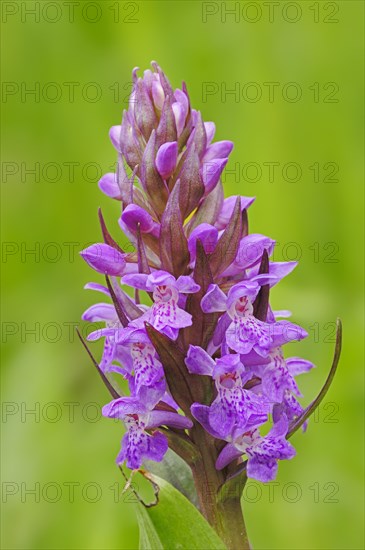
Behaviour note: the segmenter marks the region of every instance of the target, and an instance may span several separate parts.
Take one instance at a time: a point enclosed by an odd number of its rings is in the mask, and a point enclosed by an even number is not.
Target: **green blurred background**
[[[202,110],[204,119],[216,121],[218,139],[233,139],[235,148],[227,168],[237,172],[225,175],[225,194],[255,195],[258,199],[250,211],[251,231],[269,234],[280,243],[274,259],[301,259],[298,269],[273,292],[273,307],[292,309],[295,320],[309,330],[309,338],[289,351],[312,360],[318,368],[300,381],[305,405],[313,398],[323,382],[331,362],[334,335],[333,322],[340,315],[344,325],[344,350],[339,372],[324,403],[305,435],[297,434],[292,440],[298,452],[296,459],[281,464],[276,485],[251,484],[244,495],[244,507],[250,536],[254,549],[363,549],[363,429],[362,286],[363,122],[362,87],[363,3],[349,0],[345,2],[152,2],[2,2],[3,129],[2,152],[2,262],[4,290],[2,315],[3,343],[2,392],[2,486],[3,490],[2,547],[6,549],[137,549],[138,532],[131,495],[117,496],[122,479],[114,463],[122,430],[118,424],[100,418],[98,407],[109,399],[72,329],[85,308],[98,298],[81,287],[95,277],[76,253],[88,243],[100,241],[96,210],[101,205],[112,232],[117,235],[118,204],[101,195],[96,181],[117,159],[108,138],[109,127],[119,123],[130,90],[131,70],[136,64],[144,70],[156,58],[176,87],[185,79],[195,108]]]

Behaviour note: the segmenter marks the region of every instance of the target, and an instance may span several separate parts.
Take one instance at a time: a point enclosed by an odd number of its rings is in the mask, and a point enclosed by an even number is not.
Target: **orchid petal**
[[[222,450],[217,458],[215,466],[216,466],[217,470],[221,470],[234,460],[241,456],[241,451],[236,448],[233,444],[227,444]]]
[[[99,303],[91,306],[83,313],[82,318],[83,320],[91,322],[106,321],[115,321],[117,317],[115,309],[113,305],[105,303]]]
[[[219,287],[219,286],[215,284],[211,284],[208,288],[208,290],[206,294],[201,301],[201,305],[202,309],[205,313],[209,313],[222,311],[226,311],[227,305],[227,297],[224,293]]]
[[[185,363],[190,373],[201,375],[212,375],[215,364],[214,360],[208,354],[205,350],[198,346],[194,346],[190,345],[188,351],[185,361]]]

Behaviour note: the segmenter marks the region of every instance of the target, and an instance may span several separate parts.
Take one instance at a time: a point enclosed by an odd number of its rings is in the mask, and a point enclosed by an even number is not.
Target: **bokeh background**
[[[268,486],[250,483],[243,500],[249,532],[254,549],[363,549],[363,395],[362,318],[363,178],[363,107],[362,102],[363,2],[241,2],[155,1],[2,2],[2,194],[2,263],[4,291],[2,310],[3,365],[2,370],[2,548],[7,549],[138,549],[138,530],[131,496],[119,496],[122,479],[114,463],[121,435],[121,425],[100,418],[99,407],[109,398],[72,330],[83,312],[96,298],[81,287],[94,277],[77,253],[89,243],[101,241],[96,210],[101,205],[111,231],[117,236],[118,204],[100,194],[96,182],[117,160],[108,138],[109,127],[119,122],[131,88],[131,69],[137,65],[143,69],[155,58],[176,87],[185,79],[195,108],[202,110],[204,119],[216,121],[218,139],[231,139],[236,143],[225,178],[225,194],[239,193],[258,197],[250,212],[251,231],[268,234],[279,242],[275,259],[301,259],[298,269],[273,292],[274,307],[292,309],[295,320],[309,330],[309,339],[289,351],[312,360],[318,368],[301,380],[305,405],[315,396],[326,376],[332,358],[335,318],[341,316],[344,326],[344,347],[339,372],[329,393],[305,435],[294,435],[297,458],[280,465],[277,482]]]

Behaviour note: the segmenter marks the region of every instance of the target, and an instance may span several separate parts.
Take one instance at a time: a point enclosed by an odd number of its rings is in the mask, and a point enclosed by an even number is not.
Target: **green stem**
[[[222,524],[222,532],[218,533],[226,545],[229,550],[250,550],[250,546],[249,543],[241,506],[240,497],[235,497],[217,504],[220,515]]]
[[[224,482],[224,477],[223,473],[215,469],[215,462],[218,454],[214,443],[214,439],[199,426],[197,424],[194,428],[194,441],[200,451],[200,457],[192,466],[192,470],[199,501],[200,510],[208,522],[215,530],[225,544],[228,550],[250,550],[249,544],[242,512],[240,499],[242,492],[242,487],[235,486],[234,490],[227,492],[219,491]]]

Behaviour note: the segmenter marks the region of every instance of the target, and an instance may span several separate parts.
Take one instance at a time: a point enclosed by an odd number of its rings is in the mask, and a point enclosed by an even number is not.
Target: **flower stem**
[[[194,439],[196,444],[199,448],[201,456],[192,466],[192,471],[199,501],[200,509],[205,518],[215,530],[225,544],[228,550],[250,550],[249,544],[242,512],[240,498],[242,489],[232,491],[228,493],[219,493],[219,489],[224,482],[224,477],[223,473],[215,468],[215,462],[217,455],[217,450],[214,443],[214,439],[208,434],[198,425],[194,427],[195,435]]]

